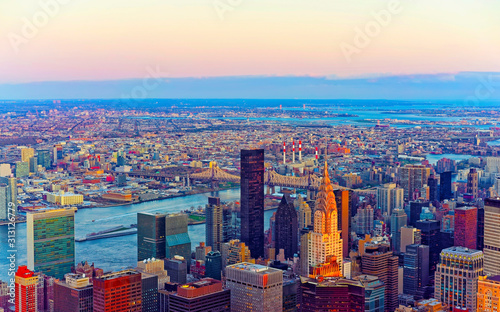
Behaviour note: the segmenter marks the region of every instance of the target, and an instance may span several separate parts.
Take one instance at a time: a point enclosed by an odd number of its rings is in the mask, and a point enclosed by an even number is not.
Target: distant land
[[[147,76],[137,79],[102,81],[65,81],[37,82],[14,84],[0,84],[0,100],[65,99],[105,99],[128,98],[143,99],[147,98],[166,99],[375,99],[398,100],[441,100],[458,101],[478,105],[484,101],[500,101],[500,72],[461,72],[450,74],[409,75],[383,75],[375,77],[342,78],[338,77],[286,76],[243,76],[184,78],[155,77]]]

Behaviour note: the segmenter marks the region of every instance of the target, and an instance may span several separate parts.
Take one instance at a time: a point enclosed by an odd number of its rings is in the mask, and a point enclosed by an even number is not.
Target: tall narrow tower
[[[241,150],[241,241],[245,243],[249,248],[253,258],[264,257],[264,149],[253,149],[251,150]]]
[[[316,200],[314,216],[314,231],[309,233],[308,246],[308,262],[309,267],[316,267],[328,263],[334,256],[340,268],[342,268],[342,240],[340,237],[340,231],[338,231],[338,212],[335,197],[328,173],[327,163],[325,162],[323,177]]]

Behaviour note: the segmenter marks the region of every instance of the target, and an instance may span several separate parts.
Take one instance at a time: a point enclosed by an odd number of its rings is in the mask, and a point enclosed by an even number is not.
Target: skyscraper
[[[365,274],[377,276],[385,285],[385,312],[393,312],[398,307],[398,257],[393,255],[389,245],[367,243],[365,246],[365,251],[361,258],[361,263],[362,273]]]
[[[251,150],[241,150],[241,232],[241,241],[245,243],[249,248],[253,258],[264,257],[264,149],[253,149]]]
[[[64,279],[64,274],[71,272],[71,267],[74,266],[75,249],[74,236],[74,224],[75,208],[58,209],[27,213],[27,243],[28,255],[27,253],[28,269],[35,271],[40,271],[47,275],[60,279]]]
[[[166,246],[165,258],[172,258],[177,255],[182,256],[190,265],[191,253],[191,242],[188,233],[188,218],[186,214],[173,214],[169,215],[165,218]]]
[[[166,230],[165,226],[166,222],[166,215],[158,213],[146,213],[137,213],[137,243],[138,261],[140,261],[151,258],[155,258],[162,259],[166,257]]]
[[[434,174],[431,174],[428,179],[427,184],[429,187],[429,201],[433,202],[434,201],[439,201],[439,194],[438,189],[439,191],[438,184],[438,180],[435,176]]]
[[[216,197],[208,197],[208,203],[205,210],[206,218],[206,245],[211,247],[213,251],[221,251],[221,243],[223,243],[223,209],[220,203],[220,198]]]
[[[349,245],[350,240],[351,242],[351,230],[350,226],[352,206],[352,190],[334,190],[334,193],[337,204],[338,212],[338,220],[339,230],[341,231],[342,247],[343,258],[348,258],[350,250]]]
[[[415,296],[423,297],[423,287],[427,286],[429,279],[429,247],[425,245],[414,244],[406,246],[406,251],[404,255],[403,288],[404,293]]]
[[[483,250],[484,248],[484,238],[485,228],[484,230],[485,222],[485,210],[483,206],[482,208],[478,208],[477,213],[477,250]]]
[[[15,312],[37,312],[38,298],[37,292],[38,276],[35,276],[33,272],[28,269],[27,266],[19,266],[17,271],[15,275]]]
[[[88,276],[79,274],[67,273],[64,281],[59,281],[54,284],[54,312],[93,312],[93,287]]]
[[[16,178],[20,178],[29,176],[29,163],[27,162],[16,162],[15,171],[15,176]]]
[[[415,191],[421,189],[427,182],[428,178],[430,174],[430,169],[422,165],[405,165],[404,167],[400,168],[401,172],[401,186],[404,190],[404,198],[407,200],[415,200]]]
[[[184,284],[187,282],[187,272],[188,272],[186,260],[183,257],[177,256],[172,259],[165,259],[164,263],[165,269],[168,273],[171,282],[175,283]]]
[[[8,186],[5,184],[0,184],[0,220],[7,220],[9,215],[8,216],[9,211],[8,192],[9,194]]]
[[[400,252],[404,252],[406,250],[406,246],[414,244],[418,244],[417,245],[421,243],[421,232],[420,230],[410,226],[403,226],[401,229],[401,234],[400,232],[401,239],[400,248]]]
[[[381,210],[382,214],[391,215],[394,209],[402,209],[404,201],[404,189],[396,187],[396,183],[388,183],[377,188],[377,204],[379,209]]]
[[[21,151],[21,161],[24,162],[29,162],[29,159],[32,157],[34,157],[35,152],[33,148],[22,148]]]
[[[447,304],[450,309],[458,307],[466,308],[471,312],[476,312],[477,304],[477,298],[478,282],[479,276],[483,276],[483,252],[477,250],[460,247],[452,247],[441,250],[440,258],[440,262],[436,269],[435,278],[435,290],[434,297],[442,302]]]
[[[219,280],[221,280],[222,265],[222,261],[221,254],[219,251],[211,251],[206,255],[205,266],[205,276],[211,278]]]
[[[484,250],[483,248],[484,256],[484,270],[486,274],[496,275],[500,275],[500,239],[499,241],[500,233],[500,199],[496,198],[485,199],[484,214]]]
[[[51,157],[50,152],[49,150],[38,150],[38,155],[37,157],[38,161],[38,165],[40,165],[46,169],[50,169],[51,167],[52,161]]]
[[[452,185],[452,173],[451,171],[448,171],[440,173],[440,199],[441,201],[445,199],[451,199],[453,196],[451,187]]]
[[[478,198],[478,173],[476,168],[471,168],[468,174],[467,179],[467,193],[471,194],[475,200]]]
[[[154,274],[141,273],[141,289],[142,293],[141,302],[141,312],[156,312],[159,310],[158,295],[158,276]]]
[[[440,242],[440,222],[435,220],[421,220],[416,222],[416,226],[421,232],[421,244],[429,246],[429,275],[432,276],[436,270],[436,266],[439,261],[439,255],[442,249]]]
[[[95,312],[119,312],[123,311],[134,312],[138,312],[142,311],[142,306],[141,304],[142,296],[141,273],[134,270],[124,270],[103,275],[93,279],[93,303]]]
[[[242,262],[256,262],[251,256],[249,248],[244,243],[237,240],[232,240],[228,243],[225,243],[223,249],[227,249],[227,254],[221,257],[227,263],[223,263],[223,267],[234,264]]]
[[[312,223],[311,219],[312,215],[312,211],[308,204],[304,201],[300,194],[299,194],[294,202],[294,204],[298,209],[298,225],[299,229],[302,229],[310,226]]]
[[[390,227],[391,231],[391,242],[392,250],[396,252],[400,252],[401,251],[400,247],[401,239],[401,229],[402,227],[407,225],[407,216],[403,209],[394,209],[392,214],[391,217],[391,223]]]
[[[297,214],[292,201],[286,193],[282,198],[277,210],[276,214],[275,245],[276,253],[278,253],[280,249],[284,249],[285,259],[290,259],[294,257],[294,254],[298,254],[298,229]]]
[[[177,293],[174,293],[169,296],[169,311],[174,312],[196,311],[213,312],[227,312],[231,311],[231,291],[228,289],[223,289],[221,281],[209,278],[205,278],[195,282],[190,283],[177,287]]]
[[[7,185],[7,196],[6,198],[7,202],[7,206],[17,208],[17,178],[15,177],[10,176],[8,177],[0,177],[0,184],[4,184]]]
[[[149,260],[138,261],[136,270],[142,273],[152,274],[158,276],[158,290],[165,290],[165,283],[170,282],[170,278],[167,271],[165,269],[165,264],[163,259],[147,259]]]
[[[226,286],[231,292],[231,311],[237,312],[241,311],[272,312],[282,312],[282,306],[283,271],[276,269],[260,265],[243,262],[226,267]]]
[[[341,271],[343,258],[342,249],[342,242],[337,224],[338,220],[336,203],[332,185],[329,178],[327,163],[325,162],[322,181],[316,199],[314,218],[314,231],[308,233],[308,249],[307,247],[308,267],[314,267],[319,265],[328,263],[330,258],[334,256]]]
[[[418,220],[420,220],[420,214],[421,214],[424,207],[428,207],[430,203],[422,201],[418,200],[419,201],[412,201],[410,202],[410,206],[409,225],[410,225],[415,227]]]
[[[477,246],[477,213],[478,209],[475,207],[459,207],[454,210],[455,215],[454,220],[454,226],[455,230],[454,237],[454,245],[459,246],[466,247],[470,249],[475,249]]]

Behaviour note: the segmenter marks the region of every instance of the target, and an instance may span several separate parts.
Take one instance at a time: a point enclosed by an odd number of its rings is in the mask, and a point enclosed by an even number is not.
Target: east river
[[[116,226],[137,223],[136,217],[138,212],[150,212],[173,213],[188,209],[192,206],[197,207],[207,205],[209,193],[200,194],[122,206],[104,208],[80,209],[75,216],[75,236],[80,237],[92,232],[96,232]],[[83,242],[75,242],[75,261],[87,261],[107,271],[136,266],[137,252],[137,235],[124,236]],[[26,223],[16,224],[16,247],[17,251],[16,258],[17,265],[27,265]],[[0,256],[0,280],[6,281],[8,277],[9,254],[7,250],[7,226],[0,226],[0,237],[1,241]],[[205,224],[188,226],[193,251],[200,241],[205,241]],[[231,189],[218,192],[222,202],[240,200],[240,189]],[[265,214],[265,229],[269,228],[269,220],[274,210],[267,210]]]

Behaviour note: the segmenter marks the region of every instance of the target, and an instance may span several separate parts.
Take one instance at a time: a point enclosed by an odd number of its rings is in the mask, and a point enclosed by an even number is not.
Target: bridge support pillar
[[[219,182],[216,180],[212,180],[211,186],[214,191],[218,191],[219,189]]]
[[[271,190],[271,187],[269,186],[267,186],[266,191],[266,195],[270,195],[271,191],[270,193]]]

